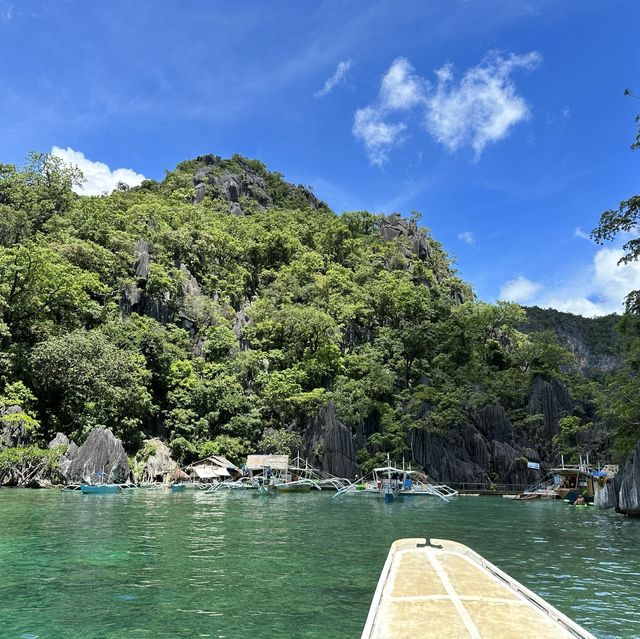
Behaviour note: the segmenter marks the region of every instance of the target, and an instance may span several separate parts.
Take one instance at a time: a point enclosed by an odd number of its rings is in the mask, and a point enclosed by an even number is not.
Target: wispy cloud
[[[367,107],[356,111],[354,123],[352,131],[354,136],[362,141],[370,161],[374,165],[381,166],[388,158],[388,152],[391,147],[398,143],[401,138],[401,134],[406,128],[405,123],[388,123],[384,121],[384,115],[377,109],[373,107]]]
[[[577,227],[574,231],[574,237],[586,240],[590,240],[590,237],[588,233],[584,231],[581,227]]]
[[[545,308],[554,308],[558,310],[586,316],[593,316],[622,312],[624,300],[630,291],[640,289],[640,263],[617,264],[624,253],[620,248],[600,248],[594,255],[592,262],[586,270],[565,282],[547,283],[536,282],[522,276],[505,283],[500,292],[500,299],[512,301],[527,305],[535,305]]]
[[[120,168],[111,170],[109,166],[101,162],[88,160],[82,152],[69,148],[62,148],[55,146],[51,149],[51,154],[62,159],[65,163],[76,166],[82,171],[85,181],[83,185],[75,189],[78,193],[86,195],[97,195],[113,191],[120,182],[133,186],[139,185],[146,177],[128,168]]]
[[[476,239],[474,233],[468,230],[463,232],[458,235],[458,239],[469,245],[473,245],[476,243]]]
[[[406,58],[396,58],[382,79],[378,96],[373,103],[356,111],[354,119],[353,135],[363,143],[371,164],[379,166],[387,160],[391,148],[403,140],[399,134],[408,127],[407,116],[417,112],[424,127],[434,140],[453,152],[466,146],[474,150],[474,158],[479,158],[487,144],[498,141],[507,136],[514,125],[530,117],[530,111],[524,98],[518,95],[510,76],[516,68],[533,69],[540,64],[542,57],[537,51],[522,55],[511,54],[504,56],[494,52],[487,54],[480,64],[467,70],[456,83],[452,64],[448,64],[436,70],[436,82],[434,87],[426,79],[419,76]]]
[[[327,95],[332,92],[335,87],[346,82],[347,75],[353,64],[351,59],[347,59],[339,62],[333,75],[326,80],[322,89],[315,93],[315,97],[322,97]]]

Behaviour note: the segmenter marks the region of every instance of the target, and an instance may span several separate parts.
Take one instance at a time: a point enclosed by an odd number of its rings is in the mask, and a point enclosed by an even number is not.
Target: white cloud
[[[346,81],[347,72],[352,68],[352,61],[348,59],[339,62],[333,75],[326,80],[322,89],[315,93],[315,97],[322,97],[329,94],[336,86]]]
[[[62,159],[65,163],[80,167],[85,179],[83,185],[74,189],[77,193],[87,195],[97,195],[114,190],[120,181],[130,186],[138,186],[146,177],[128,168],[120,168],[112,170],[104,163],[87,159],[83,153],[70,148],[62,148],[55,146],[51,149],[51,154]]]
[[[470,231],[464,231],[458,235],[458,239],[462,240],[465,243],[469,245],[474,245],[476,241],[475,235]]]
[[[362,141],[370,161],[374,165],[381,166],[388,158],[388,150],[401,139],[401,134],[406,128],[405,123],[398,123],[392,124],[384,122],[382,115],[376,108],[366,107],[356,111],[353,128],[353,135]]]
[[[540,284],[532,281],[522,275],[512,280],[507,281],[502,287],[500,291],[500,299],[525,304],[530,303],[534,297],[542,288]]]
[[[413,74],[414,69],[406,58],[396,58],[382,80],[380,90],[380,97],[381,107],[384,111],[397,110],[407,110],[425,101],[425,90],[428,86],[425,80]]]
[[[584,231],[581,227],[576,227],[575,231],[574,232],[574,237],[586,240],[590,240],[590,238],[589,234]]]
[[[426,128],[437,141],[453,151],[470,144],[478,158],[488,143],[497,141],[505,137],[513,125],[528,118],[530,114],[526,101],[518,95],[509,75],[516,68],[534,69],[542,59],[539,53],[533,52],[525,55],[510,54],[507,58],[496,54],[489,54],[481,64],[467,70],[458,84],[454,83],[453,66],[447,65],[436,71],[438,82],[436,89],[429,99],[425,119]]]
[[[448,64],[436,70],[436,84],[433,88],[427,80],[419,76],[406,58],[396,58],[382,78],[378,96],[373,103],[356,111],[353,129],[354,136],[362,141],[372,165],[382,165],[388,158],[389,150],[404,139],[398,134],[408,128],[407,119],[416,113],[431,137],[453,151],[469,145],[478,159],[487,144],[503,139],[514,125],[530,116],[529,108],[524,98],[518,95],[510,77],[516,68],[534,69],[543,59],[537,51],[526,54],[502,56],[496,53],[488,54],[480,64],[467,70],[457,84],[454,80],[453,66]],[[388,123],[391,117],[403,113],[403,119],[392,124]]]
[[[617,264],[624,253],[620,248],[600,248],[596,252],[588,269],[567,282],[542,285],[522,277],[506,282],[500,292],[500,298],[529,305],[535,305],[545,308],[554,308],[558,310],[586,316],[602,315],[623,312],[624,297],[631,291],[640,289],[640,263]]]

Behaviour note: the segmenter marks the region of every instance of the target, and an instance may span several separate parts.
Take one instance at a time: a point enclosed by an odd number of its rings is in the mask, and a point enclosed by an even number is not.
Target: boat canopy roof
[[[408,471],[390,466],[386,466],[384,467],[374,468],[374,472],[378,473],[385,472],[399,473],[400,474],[408,473]]]

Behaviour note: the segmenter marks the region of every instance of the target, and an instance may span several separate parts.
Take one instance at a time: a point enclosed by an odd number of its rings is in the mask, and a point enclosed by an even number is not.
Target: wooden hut
[[[245,467],[251,477],[272,475],[286,480],[288,477],[289,459],[288,455],[248,455],[246,462]]]
[[[187,470],[192,480],[200,482],[209,483],[226,480],[226,479],[239,477],[242,473],[239,468],[222,456],[214,455],[192,463]]]

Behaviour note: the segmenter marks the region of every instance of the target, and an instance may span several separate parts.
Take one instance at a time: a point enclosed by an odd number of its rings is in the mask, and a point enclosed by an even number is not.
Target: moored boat
[[[350,485],[338,491],[334,497],[349,494],[383,496],[386,502],[391,502],[398,497],[429,496],[435,496],[444,501],[449,501],[452,497],[457,496],[458,492],[443,484],[436,485],[425,481],[426,476],[410,468],[399,468],[392,465],[388,455],[386,466],[376,468],[369,474]]]
[[[110,494],[119,493],[122,489],[120,485],[116,484],[97,484],[93,485],[89,484],[80,484],[80,491],[84,494]]]
[[[307,479],[298,480],[287,482],[275,483],[273,486],[277,492],[288,493],[307,493],[313,490],[321,490],[320,486],[319,486],[311,480]]]

